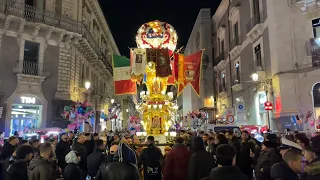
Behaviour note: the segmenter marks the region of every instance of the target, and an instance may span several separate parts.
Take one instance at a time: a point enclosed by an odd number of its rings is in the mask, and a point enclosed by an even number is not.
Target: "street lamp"
[[[111,99],[111,104],[114,104],[115,100],[113,99]]]
[[[259,80],[259,75],[257,73],[253,73],[251,76],[252,80],[256,82],[257,81]]]
[[[88,91],[89,89],[91,85],[92,84],[88,81],[86,82],[85,83],[85,87]]]

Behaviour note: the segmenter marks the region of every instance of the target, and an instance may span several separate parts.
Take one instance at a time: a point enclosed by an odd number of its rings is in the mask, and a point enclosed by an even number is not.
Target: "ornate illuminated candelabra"
[[[147,59],[148,63],[146,63],[145,72],[146,77],[145,82],[146,88],[147,86],[147,91],[140,91],[140,97],[142,101],[135,108],[141,113],[142,117],[142,123],[144,127],[148,134],[155,134],[153,135],[161,134],[165,134],[173,123],[172,119],[173,115],[178,111],[178,107],[174,101],[173,92],[167,92],[168,77],[158,77],[156,71],[156,62],[149,59]],[[156,21],[152,21],[144,24],[139,28],[136,37],[136,41],[138,48],[143,49],[147,49],[151,48],[155,49],[160,48],[167,48],[173,52],[176,47],[178,38],[176,32],[173,27],[169,24],[165,22]],[[133,77],[139,77],[138,75]]]

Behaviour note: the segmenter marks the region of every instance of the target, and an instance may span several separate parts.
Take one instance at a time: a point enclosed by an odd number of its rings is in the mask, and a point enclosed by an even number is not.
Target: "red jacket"
[[[167,155],[165,161],[163,176],[164,176],[164,180],[184,180],[188,179],[187,175],[188,169],[188,165],[190,157],[192,153],[185,145],[181,144],[175,144],[172,149]]]

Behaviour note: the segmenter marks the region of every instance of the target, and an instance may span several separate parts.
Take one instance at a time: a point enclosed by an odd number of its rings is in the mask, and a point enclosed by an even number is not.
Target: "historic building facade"
[[[270,0],[223,0],[212,18],[213,24],[213,41],[214,49],[216,81],[217,90],[216,95],[218,118],[223,118],[229,113],[233,114],[239,124],[269,125],[271,129],[281,131],[285,128],[297,130],[306,130],[314,127],[308,123],[299,124],[291,117],[298,115],[302,120],[308,111],[313,112],[313,118],[317,119],[320,114],[320,102],[317,97],[319,89],[320,73],[318,60],[316,55],[318,47],[318,26],[320,13],[318,0],[292,0],[288,1]],[[273,104],[273,111],[265,111],[264,104],[267,100]]]
[[[211,38],[212,28],[211,13],[210,9],[201,9],[199,13],[195,23],[191,34],[185,48],[184,54],[185,56],[196,53],[201,50],[204,50],[202,67],[202,71],[200,82],[200,97],[197,95],[190,85],[187,85],[178,99],[178,103],[180,107],[179,115],[184,116],[189,112],[194,110],[198,110],[204,107],[204,99],[207,98],[213,97],[214,93],[213,88],[213,71],[212,44]]]
[[[2,111],[1,118],[1,128],[8,135],[16,131],[22,131],[26,128],[35,127],[66,127],[68,121],[62,119],[60,115],[63,111],[64,105],[69,105],[74,102],[87,100],[92,103],[97,112],[95,125],[99,125],[100,111],[108,111],[108,105],[113,95],[112,62],[112,54],[119,54],[118,50],[97,0],[47,0],[43,1],[23,0],[0,0],[0,105]]]

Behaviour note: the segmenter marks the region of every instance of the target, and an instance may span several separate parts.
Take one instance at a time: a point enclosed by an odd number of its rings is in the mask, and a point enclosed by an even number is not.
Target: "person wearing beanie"
[[[306,147],[304,155],[309,164],[305,169],[304,172],[305,172],[303,180],[319,180],[320,178],[320,135],[318,135],[310,139],[311,144],[309,145],[311,146]]]
[[[16,158],[12,164],[9,167],[6,172],[6,180],[13,180],[17,179],[22,180],[28,180],[28,162],[32,159],[33,155],[33,149],[31,146],[27,145],[23,145],[19,147],[16,152]]]
[[[281,156],[277,150],[277,143],[272,141],[264,141],[262,145],[262,147],[260,155],[257,160],[257,163],[255,168],[255,172],[256,180],[271,180],[270,173],[270,172],[272,165],[281,161]]]

